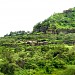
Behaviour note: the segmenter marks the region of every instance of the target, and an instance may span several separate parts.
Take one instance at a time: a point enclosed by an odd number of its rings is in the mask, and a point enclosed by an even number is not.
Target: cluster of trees
[[[46,20],[42,21],[44,22],[40,22],[35,25],[33,29],[33,32],[41,32],[46,33],[47,30],[49,26],[49,22]]]
[[[28,32],[22,31],[17,31],[13,32],[11,31],[10,33],[5,35],[6,36],[15,36],[20,35],[29,34],[31,32],[27,31]]]

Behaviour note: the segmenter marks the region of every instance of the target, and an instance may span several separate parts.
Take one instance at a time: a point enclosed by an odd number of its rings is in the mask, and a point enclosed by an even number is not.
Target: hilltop
[[[10,34],[6,34],[5,36],[0,38],[0,75],[74,75],[75,73],[75,8],[71,8],[67,10],[65,10],[61,13],[56,13],[51,16],[47,19],[41,22],[37,23],[34,27],[32,32],[18,31],[14,32],[10,32]]]
[[[43,21],[36,24],[33,29],[34,32],[46,32],[49,28],[49,30],[52,29],[65,29],[63,30],[70,29],[75,29],[75,8],[71,8],[67,10],[62,11],[64,12],[62,13],[56,13],[51,16],[47,19]]]

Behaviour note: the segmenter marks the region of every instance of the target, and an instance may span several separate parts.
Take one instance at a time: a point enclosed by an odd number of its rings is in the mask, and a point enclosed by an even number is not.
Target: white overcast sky
[[[18,30],[32,31],[34,25],[40,21],[42,21],[47,18],[52,14],[55,12],[58,13],[56,12],[61,12],[66,9],[70,8],[75,7],[75,0],[0,0],[0,36],[2,36],[10,32],[11,31],[20,31]]]

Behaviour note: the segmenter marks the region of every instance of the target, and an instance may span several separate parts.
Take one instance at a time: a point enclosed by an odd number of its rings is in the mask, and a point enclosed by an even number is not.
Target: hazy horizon
[[[62,10],[67,10],[67,9],[75,7],[75,0],[61,0],[63,1],[59,0],[12,0],[14,1],[10,0],[0,0],[0,11],[1,9],[0,14],[0,37],[8,33],[8,34],[12,31],[14,31],[12,32],[21,30],[28,31],[32,31],[34,25],[39,22],[42,21],[47,18],[54,13],[59,13],[64,11]]]

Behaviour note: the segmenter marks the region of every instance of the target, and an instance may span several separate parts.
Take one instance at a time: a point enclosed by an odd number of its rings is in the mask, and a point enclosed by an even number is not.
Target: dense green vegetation
[[[4,37],[0,37],[0,75],[75,75],[75,8],[73,8],[63,11],[63,13],[56,13],[51,16],[47,19],[43,21],[36,24],[33,29],[33,32],[18,31],[16,32],[10,32],[10,34],[6,34]]]

